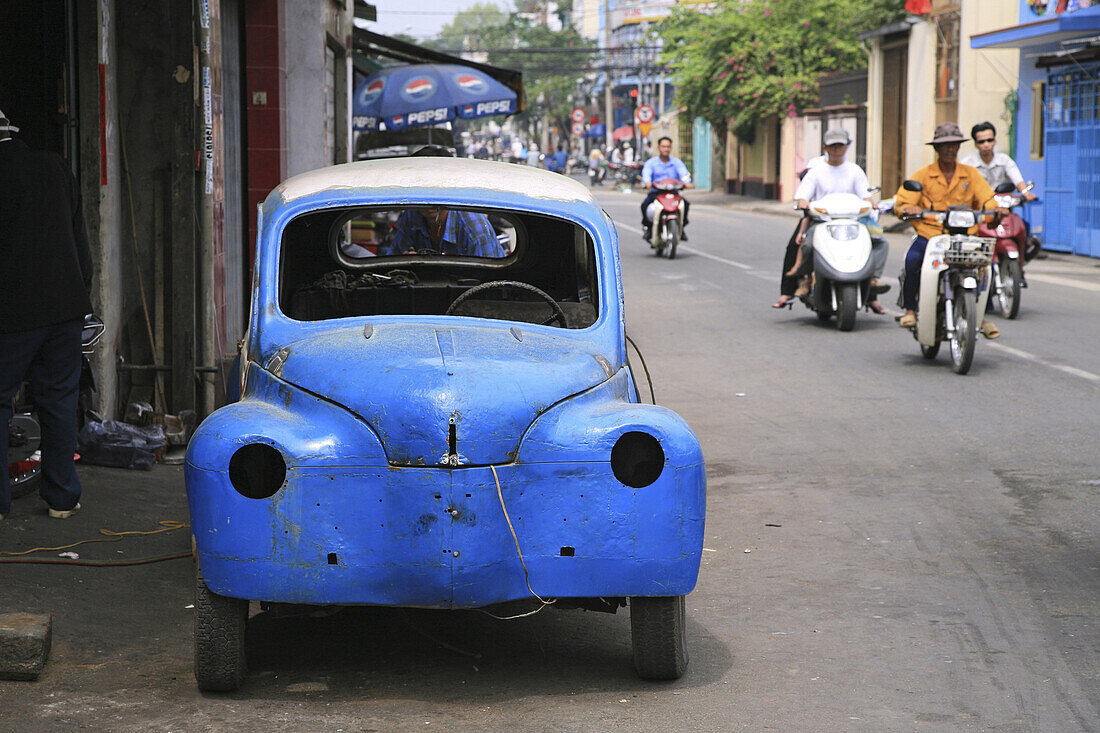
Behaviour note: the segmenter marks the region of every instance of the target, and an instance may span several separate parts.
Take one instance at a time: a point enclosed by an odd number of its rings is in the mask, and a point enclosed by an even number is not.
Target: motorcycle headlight
[[[949,211],[946,224],[950,228],[970,228],[976,225],[976,218],[974,212],[969,210],[965,211]]]
[[[836,225],[828,225],[828,230],[833,239],[839,241],[848,241],[855,240],[858,236],[858,225],[852,224],[840,224]]]

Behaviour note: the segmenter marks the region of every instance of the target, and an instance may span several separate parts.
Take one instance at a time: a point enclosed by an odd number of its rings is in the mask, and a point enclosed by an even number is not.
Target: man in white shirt
[[[825,163],[811,165],[795,192],[796,206],[801,209],[807,209],[811,202],[831,193],[851,193],[872,203],[866,174],[859,166],[846,160],[845,156],[850,140],[849,134],[844,129],[834,129],[826,132],[823,139],[826,155]],[[886,312],[877,301],[877,293],[887,290],[879,279],[885,267],[889,247],[884,238],[876,237],[872,239],[873,276],[871,283],[871,298],[867,304],[877,315]],[[803,218],[796,241],[802,247],[797,255],[794,267],[788,271],[787,275],[807,274],[813,259],[812,237],[807,236],[811,220]],[[804,282],[795,293],[796,298],[809,292],[809,282]],[[781,301],[788,300],[787,296],[781,296]],[[785,302],[776,304],[781,307]]]
[[[996,132],[993,124],[987,121],[972,126],[971,136],[977,148],[976,152],[971,153],[961,159],[960,163],[977,168],[993,190],[1003,182],[1010,182],[1023,196],[1028,201],[1034,201],[1037,197],[1029,191],[1024,191],[1027,185],[1016,163],[1006,154],[995,150]]]
[[[1029,202],[1037,200],[1037,196],[1030,191],[1025,191],[1027,185],[1017,165],[1011,157],[995,149],[996,139],[996,131],[992,122],[986,121],[972,126],[971,136],[977,148],[976,152],[971,153],[961,159],[960,163],[977,168],[982,175],[993,189],[1005,182],[1011,183],[1021,194],[1025,200]],[[1025,239],[1029,245],[1028,249],[1020,263],[1022,277],[1024,262],[1033,258],[1039,251],[1038,239],[1031,239],[1029,222],[1024,219]],[[1026,278],[1020,283],[1026,288]]]

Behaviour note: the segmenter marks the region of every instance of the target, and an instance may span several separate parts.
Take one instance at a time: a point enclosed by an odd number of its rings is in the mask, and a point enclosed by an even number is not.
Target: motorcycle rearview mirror
[[[918,193],[923,191],[923,187],[921,183],[914,180],[908,179],[903,182],[903,189],[907,191],[914,192],[918,192]]]
[[[1015,187],[1012,183],[1008,182],[1003,182],[994,189],[995,194],[1002,194],[1011,193],[1015,191]]]

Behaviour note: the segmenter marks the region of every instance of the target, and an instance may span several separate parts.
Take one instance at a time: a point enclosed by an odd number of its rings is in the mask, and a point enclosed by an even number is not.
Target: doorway
[[[882,179],[880,184],[884,192],[892,192],[898,189],[904,179],[904,158],[906,127],[907,66],[908,38],[883,43],[883,86]]]

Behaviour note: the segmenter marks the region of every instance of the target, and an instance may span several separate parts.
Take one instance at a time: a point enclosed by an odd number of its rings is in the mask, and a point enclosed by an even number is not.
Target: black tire
[[[1002,288],[997,295],[998,306],[1002,316],[1008,319],[1016,319],[1020,306],[1022,276],[1020,263],[1016,260],[1006,258],[999,265]]]
[[[669,220],[666,224],[668,237],[668,243],[667,252],[668,259],[675,259],[677,246],[679,241],[679,225],[677,221],[673,220]]]
[[[688,652],[686,642],[686,609],[685,596],[664,597],[633,597],[629,598],[633,661],[637,676],[647,680],[675,680],[682,676],[688,664]]]
[[[964,289],[959,289],[955,294],[953,303],[954,333],[950,340],[950,347],[953,370],[958,374],[966,374],[969,370],[972,362],[976,338],[977,324],[980,317],[976,312],[976,296],[972,290]]]
[[[921,353],[924,358],[930,360],[935,359],[939,351],[941,342],[938,341],[930,347],[923,344],[920,345]]]
[[[837,299],[837,329],[846,333],[854,328],[857,311],[857,296],[855,283],[843,283],[838,286]]]
[[[245,639],[249,601],[218,595],[208,589],[196,565],[195,627],[195,662],[194,673],[199,689],[203,691],[228,692],[238,690],[246,674]]]

